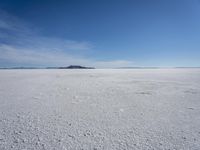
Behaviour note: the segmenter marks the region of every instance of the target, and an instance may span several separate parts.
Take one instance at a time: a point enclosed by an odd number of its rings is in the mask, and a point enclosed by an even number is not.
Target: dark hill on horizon
[[[88,67],[77,65],[69,65],[71,66],[63,67],[48,67],[45,69],[96,69],[93,67]]]

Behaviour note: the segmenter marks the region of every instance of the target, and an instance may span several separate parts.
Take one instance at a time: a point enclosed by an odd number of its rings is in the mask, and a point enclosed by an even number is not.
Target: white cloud
[[[10,29],[12,28],[8,25],[10,24],[8,24],[2,20],[0,20],[0,28],[5,29]]]
[[[0,45],[0,59],[16,63],[21,63],[38,65],[42,65],[46,66],[51,65],[60,66],[72,64],[76,63],[80,64],[88,62],[87,61],[87,59],[85,59],[75,56],[70,55],[63,52],[57,51],[51,51],[30,49],[24,49],[7,45]]]
[[[95,49],[91,42],[85,41],[76,41],[65,39],[52,37],[48,37],[42,36],[34,29],[29,25],[23,21],[16,17],[8,14],[0,10],[0,62],[6,62],[15,64],[19,64],[41,66],[57,66],[78,65],[91,66],[99,68],[111,68],[129,66],[133,66],[133,61],[119,60],[99,61],[86,57],[86,54],[91,51]],[[10,32],[8,34],[5,30]]]
[[[107,61],[97,61],[87,58],[70,55],[60,51],[39,51],[28,49],[24,49],[11,46],[7,45],[3,44],[5,45],[0,45],[0,60],[8,61],[8,62],[29,64],[39,66],[67,66],[72,64],[90,66],[100,68],[112,68],[128,66],[132,66],[134,62],[121,60]]]

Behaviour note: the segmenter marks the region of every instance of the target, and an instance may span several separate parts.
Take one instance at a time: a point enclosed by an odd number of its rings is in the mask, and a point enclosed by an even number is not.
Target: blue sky
[[[200,66],[200,0],[105,0],[15,0],[0,0],[0,67],[23,66],[34,66],[38,67],[53,66],[81,65],[92,66],[99,68],[112,68],[119,67],[142,66],[148,67],[153,66],[162,67],[189,66],[193,67]]]

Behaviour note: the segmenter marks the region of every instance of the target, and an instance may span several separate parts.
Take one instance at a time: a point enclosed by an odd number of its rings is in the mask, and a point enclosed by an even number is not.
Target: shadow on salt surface
[[[152,95],[154,93],[150,92],[135,92],[135,94],[144,95]]]
[[[199,94],[199,91],[195,89],[187,89],[189,90],[185,90],[184,93],[189,94]]]

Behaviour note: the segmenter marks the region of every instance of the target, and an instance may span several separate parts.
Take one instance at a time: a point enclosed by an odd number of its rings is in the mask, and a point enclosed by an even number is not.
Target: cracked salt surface
[[[56,149],[60,150],[89,149],[93,150],[104,149],[185,149],[200,149],[200,69],[138,69],[130,70],[126,69],[106,70],[101,69],[89,70],[0,70],[0,150],[43,149],[50,150]]]

